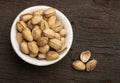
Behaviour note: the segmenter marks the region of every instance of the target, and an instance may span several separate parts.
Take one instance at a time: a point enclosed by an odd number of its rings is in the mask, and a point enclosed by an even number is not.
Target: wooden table
[[[0,0],[0,83],[120,83],[120,0],[112,0],[109,5],[100,6],[93,3],[92,0]],[[39,67],[31,65],[27,63],[20,59],[14,51],[11,45],[10,38],[10,31],[12,23],[17,15],[24,9],[31,6],[35,6],[36,5],[48,5],[56,8],[62,11],[68,18],[71,22],[73,28],[74,34],[74,40],[71,48],[68,54],[62,60],[55,64],[50,66],[43,67]],[[98,60],[98,62],[97,66],[93,72],[87,73],[89,72],[85,72],[75,71],[71,66],[72,62],[77,59],[80,53],[81,52],[86,50],[90,50],[92,53],[92,58],[94,58]]]

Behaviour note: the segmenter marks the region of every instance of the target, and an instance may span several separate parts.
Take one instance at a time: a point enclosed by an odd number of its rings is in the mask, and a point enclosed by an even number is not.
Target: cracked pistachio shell
[[[33,41],[33,39],[30,29],[26,28],[24,28],[22,32],[23,38],[28,41]]]
[[[21,15],[20,19],[25,22],[30,20],[33,16],[30,14],[23,14],[25,15]]]
[[[37,45],[35,41],[31,41],[33,42],[28,42],[28,47],[31,52],[31,53],[36,54],[37,54],[39,50]]]
[[[41,9],[37,10],[36,9],[33,13],[33,15],[43,15],[44,11]]]
[[[34,27],[35,26],[31,23],[31,19],[30,21],[28,21],[27,25],[30,30],[31,28],[31,31]]]
[[[44,35],[49,38],[54,38],[55,34],[55,32],[51,29],[45,29],[43,32]]]
[[[20,50],[25,54],[29,54],[29,51],[28,46],[26,41],[22,41],[20,44]]]
[[[40,37],[42,38],[38,38],[37,41],[38,46],[43,46],[47,44],[48,42],[48,38],[46,37]]]
[[[32,24],[34,24],[34,25],[39,23],[42,19],[42,16],[38,15],[34,16],[33,17],[31,20]]]
[[[85,70],[85,64],[79,60],[77,60],[73,62],[72,65],[75,70],[80,70],[81,71]]]
[[[40,28],[41,30],[48,29],[49,29],[49,25],[48,25],[47,21],[43,20],[40,22]]]
[[[67,47],[64,43],[64,46],[63,44],[60,50],[57,50],[58,53],[59,51],[59,53],[64,51],[68,48]]]
[[[48,52],[50,48],[49,45],[44,45],[46,46],[39,47],[39,51],[44,54]]]
[[[97,64],[97,60],[93,60],[89,61],[86,65],[86,70],[89,71],[93,71],[95,68]]]
[[[50,48],[51,47],[56,50],[57,50],[61,49],[62,45],[59,39],[50,39],[49,46],[50,44]]]
[[[51,16],[48,20],[49,27],[53,27],[51,26],[55,25],[56,21],[56,16]]]
[[[52,61],[50,60],[55,60],[59,58],[59,54],[55,51],[49,51],[47,54],[46,59]]]
[[[63,25],[61,21],[56,21],[56,23],[50,28],[56,32],[58,32],[62,30],[63,29]]]
[[[66,29],[62,29],[59,33],[61,36],[65,36],[67,34],[67,30]]]
[[[20,44],[23,40],[22,34],[18,32],[16,36],[16,39],[19,44]]]
[[[56,11],[55,8],[48,8],[47,11],[46,9],[44,13],[46,17],[49,17],[55,14]]]
[[[19,21],[16,23],[16,27],[19,32],[22,32],[23,29],[26,28],[27,25],[26,25],[24,21]]]
[[[41,37],[41,33],[42,34],[41,30],[40,30],[38,25],[36,25],[32,31],[32,35],[34,40],[36,40]]]
[[[89,60],[91,56],[91,52],[89,51],[85,51],[81,53],[80,56],[81,61],[85,63]]]
[[[40,60],[42,60],[46,59],[46,54],[39,53],[37,58]]]

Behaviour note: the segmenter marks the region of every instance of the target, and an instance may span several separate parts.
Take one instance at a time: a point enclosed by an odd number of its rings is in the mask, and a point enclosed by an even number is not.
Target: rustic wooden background
[[[0,83],[120,83],[120,0],[113,0],[107,5],[102,6],[94,4],[91,0],[0,0]],[[71,22],[74,32],[74,40],[71,49],[67,55],[62,60],[55,64],[50,66],[44,67],[39,67],[31,65],[21,60],[14,51],[11,45],[10,38],[10,33],[11,25],[17,15],[24,9],[31,6],[35,6],[36,5],[48,5],[56,8],[62,11],[68,18]],[[76,59],[78,59],[79,53],[86,50],[91,50],[93,58],[97,59],[98,60],[98,64],[96,68],[93,72],[87,73],[89,72],[82,72],[76,71],[71,67],[71,63]]]

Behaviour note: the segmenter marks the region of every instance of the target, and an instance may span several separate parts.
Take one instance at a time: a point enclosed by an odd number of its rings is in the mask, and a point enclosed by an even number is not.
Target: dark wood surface
[[[0,83],[120,83],[120,0],[112,0],[109,4],[103,5],[105,6],[96,5],[91,1],[93,0],[0,0]],[[68,54],[62,60],[55,64],[50,66],[44,67],[39,67],[31,65],[27,63],[20,59],[14,51],[11,45],[10,38],[10,33],[11,25],[17,15],[24,9],[31,6],[35,6],[36,5],[48,5],[56,8],[62,11],[68,18],[71,22],[73,28],[74,34],[74,40],[71,48]],[[82,72],[76,71],[71,67],[71,63],[78,58],[80,52],[84,51],[86,50],[91,50],[92,54],[92,58],[94,58],[98,60],[98,62],[97,66],[94,71],[89,73],[87,72]]]

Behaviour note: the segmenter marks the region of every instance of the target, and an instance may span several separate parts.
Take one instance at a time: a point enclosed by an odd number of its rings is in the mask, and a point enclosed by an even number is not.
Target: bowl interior
[[[60,57],[56,60],[53,61],[39,60],[35,58],[32,58],[27,55],[23,54],[19,49],[19,46],[16,40],[16,32],[17,34],[16,26],[16,22],[20,20],[19,19],[22,14],[31,13],[36,10],[41,9],[45,10],[46,9],[50,7],[48,6],[32,6],[34,7],[30,7],[22,11],[15,19],[12,25],[11,30],[11,42],[14,49],[18,56],[25,61],[31,64],[39,66],[43,66],[50,65],[59,61],[60,60],[66,55],[70,48],[72,44],[73,38],[73,33],[71,25],[69,21],[65,15],[58,10],[56,10],[56,14],[57,18],[61,20],[63,22],[64,26],[65,27],[67,31],[66,40],[67,50],[66,50],[60,54]]]

